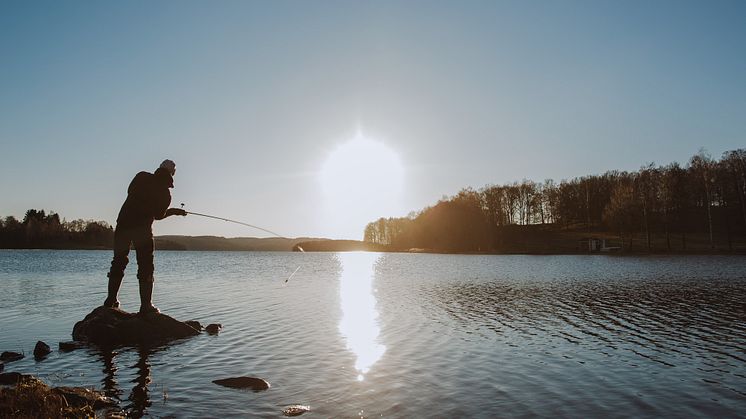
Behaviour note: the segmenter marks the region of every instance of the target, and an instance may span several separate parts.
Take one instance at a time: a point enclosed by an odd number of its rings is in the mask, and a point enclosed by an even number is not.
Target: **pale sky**
[[[703,146],[716,158],[725,150],[746,147],[746,2],[740,1],[434,1],[308,2],[254,1],[0,2],[0,214],[21,216],[29,208],[53,210],[68,218],[102,219],[114,224],[130,180],[139,170],[154,170],[165,157],[177,162],[173,203],[186,203],[188,209],[252,223],[286,235],[361,239],[365,223],[379,216],[402,216],[466,187],[528,179],[563,179],[615,169],[634,170],[646,163],[685,162]],[[384,166],[398,192],[380,195],[374,184],[347,196],[325,182],[324,163],[340,146],[361,137],[393,154],[401,169]],[[156,223],[155,234],[264,236],[245,227],[189,216]],[[379,155],[351,157],[359,173],[375,170]]]

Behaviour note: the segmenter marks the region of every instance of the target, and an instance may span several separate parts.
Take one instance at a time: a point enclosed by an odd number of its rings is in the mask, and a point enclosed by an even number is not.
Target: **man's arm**
[[[153,209],[154,213],[153,214],[155,220],[161,220],[171,215],[173,215],[170,210],[169,206],[171,202],[171,196],[169,191],[165,190],[159,194],[154,202]]]
[[[170,216],[177,215],[184,216],[188,215],[186,211],[180,208],[168,208],[165,212],[163,218],[159,218],[161,219],[166,218]]]

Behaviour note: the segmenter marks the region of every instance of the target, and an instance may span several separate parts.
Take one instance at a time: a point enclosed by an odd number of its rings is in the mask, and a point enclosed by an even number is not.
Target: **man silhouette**
[[[153,173],[143,171],[138,173],[131,182],[128,189],[128,195],[118,215],[114,238],[114,255],[108,275],[108,295],[103,305],[112,308],[119,308],[118,293],[128,261],[130,246],[134,244],[138,268],[137,274],[141,304],[139,313],[143,314],[160,312],[152,303],[154,265],[153,261],[154,243],[152,227],[153,220],[160,220],[173,215],[185,216],[187,211],[177,208],[169,208],[171,197],[169,189],[173,187],[173,177],[176,171],[175,163],[168,159],[163,161],[158,169]]]

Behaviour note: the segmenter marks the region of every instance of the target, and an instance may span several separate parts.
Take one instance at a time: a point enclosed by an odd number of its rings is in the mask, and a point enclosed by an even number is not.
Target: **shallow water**
[[[54,352],[40,363],[30,357],[6,365],[6,370],[36,374],[53,385],[81,385],[106,389],[135,415],[194,417],[281,417],[283,408],[296,403],[312,407],[303,417],[736,417],[746,415],[746,257],[488,256],[408,254],[340,253],[157,252],[155,303],[166,313],[180,319],[224,324],[219,336],[204,335],[156,349],[123,348],[112,353],[86,349],[67,353]],[[110,251],[0,251],[0,349],[31,352],[36,340],[44,340],[55,349],[59,341],[70,340],[71,326],[104,300]],[[219,387],[211,380],[240,375],[260,376],[271,383],[271,389],[257,393]],[[135,266],[129,267],[120,298],[125,311],[138,307]],[[300,265],[298,272],[285,284],[285,280]]]

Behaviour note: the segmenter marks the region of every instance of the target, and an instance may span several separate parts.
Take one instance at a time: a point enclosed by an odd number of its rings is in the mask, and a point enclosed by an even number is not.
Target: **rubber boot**
[[[120,304],[117,298],[118,292],[122,282],[123,277],[113,277],[110,272],[107,276],[109,277],[108,286],[108,294],[103,306],[110,308],[119,308]]]
[[[152,295],[154,282],[151,280],[149,281],[145,280],[139,282],[139,289],[141,304],[139,314],[143,315],[151,313],[160,313],[160,310],[156,307],[152,305]]]

